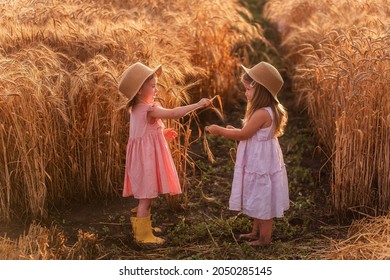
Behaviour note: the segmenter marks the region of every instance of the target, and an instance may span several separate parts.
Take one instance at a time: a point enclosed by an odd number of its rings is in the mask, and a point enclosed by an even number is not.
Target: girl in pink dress
[[[269,245],[271,241],[273,218],[283,216],[285,210],[289,209],[289,199],[287,175],[283,157],[277,137],[282,135],[287,121],[287,112],[277,99],[277,95],[284,82],[276,68],[265,62],[261,62],[250,69],[242,66],[245,72],[242,77],[242,82],[245,86],[248,103],[242,129],[235,128],[229,125],[225,128],[213,124],[206,129],[213,135],[220,135],[240,142],[238,146],[231,194],[229,203],[230,210],[240,211],[254,219],[252,232],[248,234],[241,234],[240,238],[253,240],[250,245],[258,246]]]
[[[131,217],[131,223],[136,241],[140,243],[159,244],[164,243],[164,239],[154,236],[151,225],[150,210],[153,200],[160,194],[176,195],[181,193],[178,175],[166,140],[171,140],[176,136],[176,132],[171,129],[164,129],[164,125],[161,119],[178,119],[195,110],[210,105],[211,101],[205,97],[195,104],[168,109],[162,107],[154,101],[157,90],[157,79],[162,71],[161,64],[153,69],[138,62],[132,65],[123,73],[119,86],[119,91],[129,98],[129,107],[130,119],[129,138],[127,146],[125,174],[123,194],[124,197],[133,196],[138,200],[138,204],[136,217]]]

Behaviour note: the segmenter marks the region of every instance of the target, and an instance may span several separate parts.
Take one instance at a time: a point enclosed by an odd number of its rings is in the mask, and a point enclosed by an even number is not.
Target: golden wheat
[[[29,227],[28,231],[20,236],[16,241],[6,237],[0,237],[0,259],[5,260],[89,260],[93,259],[95,260],[104,257],[102,245],[99,245],[97,236],[95,234],[79,230],[76,242],[70,246],[63,232],[55,226],[52,226],[48,228],[40,225],[33,222]]]
[[[197,100],[201,96],[214,96],[217,92],[224,97],[224,101],[232,102],[230,87],[236,80],[234,74],[241,62],[246,59],[250,41],[262,39],[260,27],[247,23],[242,14],[250,14],[236,1],[107,1],[103,0],[33,1],[3,1],[0,7],[0,63],[2,71],[0,75],[0,200],[0,220],[10,220],[14,215],[22,218],[46,216],[48,205],[77,197],[84,199],[91,196],[120,195],[123,182],[125,148],[129,121],[125,109],[126,99],[117,92],[117,83],[121,72],[137,60],[149,65],[163,64],[164,74],[159,81],[159,96],[168,108]],[[186,119],[182,122],[170,121],[166,124],[178,131],[179,136],[171,145],[173,156],[179,172],[184,192],[189,187],[187,175],[195,168],[188,153],[189,147],[194,139],[190,129],[191,121]]]
[[[286,62],[291,66],[289,72],[293,79],[293,90],[297,92],[299,104],[306,106],[322,145],[332,164],[331,190],[334,207],[340,214],[350,210],[368,212],[373,210],[375,214],[385,213],[390,209],[389,146],[388,136],[389,132],[390,101],[388,95],[388,89],[390,85],[390,55],[389,51],[390,39],[388,27],[389,4],[387,0],[365,1],[337,1],[323,0],[310,4],[310,1],[274,1],[267,2],[266,15],[282,30],[282,45],[284,49]],[[280,9],[281,5],[285,5],[288,9]]]
[[[349,230],[347,239],[342,241],[331,240],[332,242],[332,251],[325,254],[325,259],[356,260],[390,260],[390,241],[389,237],[390,231],[390,217],[388,216],[381,216],[374,218],[371,217],[356,221],[352,224]]]

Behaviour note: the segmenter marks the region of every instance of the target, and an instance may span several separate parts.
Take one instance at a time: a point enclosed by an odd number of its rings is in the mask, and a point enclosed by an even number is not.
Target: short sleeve
[[[154,102],[150,104],[148,110],[147,108],[147,112],[154,111],[155,108],[158,107],[158,103]]]
[[[155,102],[154,101],[151,105],[150,103],[148,110],[147,108],[147,112],[155,111],[153,110],[157,107],[159,107],[159,103]],[[164,127],[164,125],[160,119],[152,118],[150,122],[150,124],[155,124],[156,122],[160,125],[158,126]]]

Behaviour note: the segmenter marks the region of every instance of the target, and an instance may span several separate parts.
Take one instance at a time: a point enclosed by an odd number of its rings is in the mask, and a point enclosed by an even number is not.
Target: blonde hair
[[[254,93],[251,101],[247,103],[247,108],[243,122],[246,123],[251,117],[256,110],[266,107],[271,107],[274,114],[274,118],[273,122],[274,128],[274,135],[277,137],[282,136],[284,132],[284,129],[287,123],[288,117],[287,111],[285,107],[273,97],[271,93],[265,87],[260,84],[255,82],[247,73],[244,73],[241,78],[242,83],[246,85],[254,86]]]

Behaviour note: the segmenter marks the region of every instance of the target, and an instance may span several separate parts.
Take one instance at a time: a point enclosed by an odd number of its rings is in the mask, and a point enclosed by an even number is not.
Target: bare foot
[[[257,247],[265,247],[270,245],[270,242],[266,243],[262,242],[259,240],[254,240],[256,241],[247,242],[246,244],[250,246]]]
[[[252,233],[244,234],[240,234],[238,240],[256,240],[258,237],[257,233],[251,232]]]

